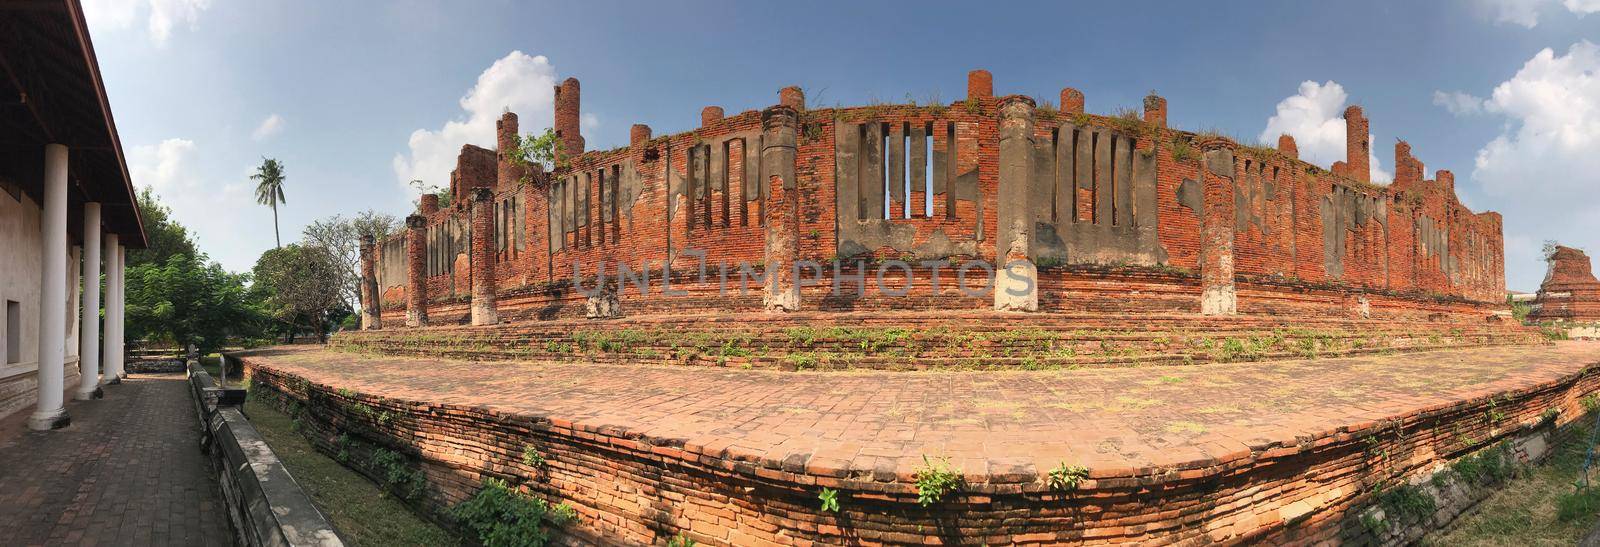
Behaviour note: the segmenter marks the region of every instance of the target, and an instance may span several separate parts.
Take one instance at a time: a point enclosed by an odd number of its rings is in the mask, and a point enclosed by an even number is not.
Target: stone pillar
[[[75,400],[89,400],[103,397],[103,392],[100,387],[100,366],[101,246],[101,203],[84,203],[82,256],[83,260],[82,278],[82,302],[80,320],[79,355],[80,361],[80,383],[74,396]]]
[[[789,107],[799,112],[805,110],[805,96],[802,88],[795,86],[788,86],[779,91],[779,104]]]
[[[497,289],[496,264],[498,260],[495,233],[495,206],[494,193],[485,187],[473,190],[470,214],[470,225],[471,303],[470,308],[472,325],[491,325],[499,322],[496,307]]]
[[[1163,98],[1153,93],[1144,98],[1143,104],[1144,110],[1144,121],[1161,128],[1167,128],[1167,101]]]
[[[419,215],[411,215],[406,218],[407,231],[406,235],[407,269],[407,297],[406,326],[411,327],[427,326],[427,309],[426,246],[425,231],[427,224],[427,218]]]
[[[1346,175],[1361,182],[1370,182],[1370,166],[1369,159],[1370,149],[1368,120],[1364,118],[1362,109],[1358,106],[1350,106],[1345,110],[1344,117],[1347,129],[1347,142]]]
[[[439,198],[437,194],[429,193],[424,193],[419,200],[419,213],[424,216],[431,216],[439,210]]]
[[[1061,90],[1060,95],[1060,111],[1064,114],[1072,115],[1084,113],[1085,103],[1085,98],[1083,93],[1075,88],[1068,87]]]
[[[1234,240],[1233,221],[1235,212],[1233,179],[1235,175],[1234,144],[1226,139],[1212,138],[1197,143],[1201,149],[1203,165],[1200,174],[1203,193],[1203,214],[1201,238],[1201,313],[1207,315],[1233,315],[1237,313],[1237,299],[1234,278]]]
[[[1028,194],[1035,161],[1033,139],[1035,105],[1032,99],[1017,94],[1002,99],[999,105],[999,164],[997,260],[993,293],[993,306],[996,311],[1038,311],[1037,269],[1030,259],[1030,240],[1032,225],[1028,210]]]
[[[702,109],[701,116],[701,126],[703,127],[722,119],[724,116],[724,110],[718,106],[707,106]]]
[[[43,191],[41,223],[41,255],[37,377],[37,407],[26,422],[32,430],[48,430],[63,427],[70,422],[64,407],[64,385],[67,224],[67,185],[68,151],[64,145],[50,144],[45,146]]]
[[[120,243],[119,234],[107,233],[103,239],[103,256],[106,280],[104,310],[104,330],[103,349],[101,354],[104,371],[103,384],[120,384],[123,358],[121,338],[124,325],[119,322],[124,271],[120,262]]]
[[[576,157],[584,152],[585,141],[581,134],[580,111],[580,88],[578,80],[574,78],[568,78],[555,88],[554,107],[554,127],[556,135],[562,140],[563,152],[567,157]]]
[[[781,104],[762,111],[763,145],[761,156],[761,172],[771,177],[767,180],[772,206],[767,209],[764,258],[767,285],[763,303],[767,311],[782,312],[797,311],[800,307],[801,301],[795,264],[798,259],[799,229],[799,191],[796,176],[798,113],[794,108]]]
[[[361,328],[365,330],[377,330],[382,328],[378,286],[375,273],[376,267],[376,249],[375,240],[372,235],[362,235],[360,242],[360,268]]]

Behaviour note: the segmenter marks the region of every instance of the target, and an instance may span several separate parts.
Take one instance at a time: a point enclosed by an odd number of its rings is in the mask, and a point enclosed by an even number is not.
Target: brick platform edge
[[[208,454],[222,491],[236,545],[254,546],[288,546],[311,545],[331,547],[345,545],[334,528],[318,510],[238,407],[244,400],[244,390],[219,388],[209,374],[192,361],[189,367],[189,378],[197,414],[204,429],[201,448]]]
[[[772,459],[762,455],[553,416],[514,414],[447,402],[401,400],[308,381],[246,355],[241,357],[255,394],[297,413],[319,449],[333,453],[356,441],[405,453],[429,481],[421,506],[439,517],[475,492],[484,476],[533,485],[535,494],[575,505],[582,519],[562,532],[564,543],[659,544],[681,533],[706,545],[990,543],[1040,544],[1138,542],[1161,544],[1307,543],[1402,544],[1443,525],[1488,493],[1489,488],[1430,479],[1453,460],[1501,445],[1528,462],[1542,458],[1553,438],[1584,413],[1582,397],[1600,388],[1600,365],[1591,365],[1568,375],[1507,390],[1462,393],[1457,400],[1366,423],[1336,424],[1290,438],[1252,442],[1248,449],[1218,450],[1205,459],[1132,469],[1096,468],[1074,491],[1054,491],[1041,470],[991,460],[986,473],[966,476],[964,486],[928,507],[919,506],[913,476],[829,467],[803,458]],[[1362,521],[1383,517],[1375,495],[1385,487],[1409,483],[1436,500],[1436,513],[1378,527]],[[824,486],[839,491],[838,513],[819,511],[818,493]],[[543,456],[543,464],[525,462],[521,453],[531,445]]]

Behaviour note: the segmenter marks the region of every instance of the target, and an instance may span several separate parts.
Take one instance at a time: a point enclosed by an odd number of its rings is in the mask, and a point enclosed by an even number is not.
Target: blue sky
[[[632,123],[647,123],[660,135],[695,127],[701,106],[721,105],[730,113],[771,105],[782,86],[803,85],[812,104],[962,98],[968,69],[990,69],[998,94],[1022,93],[1053,100],[1064,85],[1084,90],[1090,112],[1133,106],[1151,89],[1168,99],[1171,125],[1187,129],[1215,128],[1246,139],[1286,132],[1296,135],[1303,157],[1325,165],[1342,156],[1344,104],[1361,104],[1371,122],[1378,178],[1392,171],[1394,138],[1406,138],[1428,170],[1451,169],[1467,205],[1505,214],[1508,289],[1534,290],[1545,272],[1538,251],[1546,238],[1600,252],[1600,48],[1600,0],[1469,0],[1457,2],[1022,3],[981,7],[970,2],[696,3],[361,2],[198,0],[85,0],[90,27],[136,185],[153,186],[208,253],[230,270],[244,271],[272,244],[270,211],[253,203],[249,175],[264,155],[286,163],[288,203],[280,211],[285,242],[313,219],[370,208],[402,216],[416,196],[403,182],[417,177],[444,187],[455,152],[465,141],[493,147],[493,118],[509,105],[529,133],[550,125],[550,84],[573,75],[581,80],[584,132],[591,150],[623,145]]]

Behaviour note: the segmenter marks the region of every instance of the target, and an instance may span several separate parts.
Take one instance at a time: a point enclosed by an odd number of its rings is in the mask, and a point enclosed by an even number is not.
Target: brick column
[[[1351,106],[1346,109],[1344,116],[1347,128],[1347,175],[1354,179],[1364,182],[1370,182],[1370,175],[1369,158],[1370,150],[1368,121],[1364,116],[1360,106]]]
[[[426,247],[425,230],[427,223],[426,217],[419,215],[412,215],[407,217],[406,251],[408,264],[406,326],[411,327],[427,326],[427,310]]]
[[[704,127],[722,119],[724,116],[724,110],[718,106],[705,106],[701,112],[701,126]]]
[[[993,98],[993,89],[992,76],[989,71],[981,69],[969,71],[967,88],[969,100],[983,100]]]
[[[999,105],[999,154],[998,211],[999,230],[996,249],[997,261],[993,294],[993,306],[996,311],[1038,311],[1037,269],[1030,259],[1030,241],[1032,226],[1028,209],[1029,186],[1034,168],[1034,147],[1033,140],[1035,105],[1032,99],[1018,94],[1003,98]]]
[[[1143,104],[1144,110],[1144,121],[1161,128],[1167,128],[1167,101],[1163,98],[1152,93],[1144,98]]]
[[[473,191],[471,198],[470,227],[471,311],[471,325],[489,325],[498,323],[496,303],[497,293],[497,274],[496,270],[497,254],[495,234],[495,204],[493,191],[486,188],[480,188]]]
[[[1233,315],[1237,313],[1237,299],[1234,281],[1233,220],[1235,212],[1233,179],[1235,175],[1234,143],[1223,139],[1212,138],[1197,143],[1202,152],[1203,165],[1200,173],[1203,192],[1203,215],[1201,239],[1201,313],[1207,315]]]
[[[580,85],[576,78],[568,78],[554,88],[554,131],[563,143],[563,154],[567,157],[576,157],[584,152],[585,142],[581,134],[580,101]]]
[[[375,272],[375,241],[373,235],[362,235],[360,241],[360,268],[361,328],[365,330],[376,330],[381,329],[381,315],[379,299],[379,292]]]
[[[784,312],[799,310],[801,301],[794,265],[798,258],[799,226],[799,194],[796,176],[796,169],[798,112],[792,107],[782,104],[765,109],[762,113],[763,145],[761,157],[762,173],[767,174],[772,207],[767,210],[764,257],[767,286],[763,304],[768,311]]]
[[[805,96],[803,90],[799,87],[793,86],[783,88],[779,93],[780,104],[792,108],[798,112],[805,110]]]
[[[1085,96],[1081,91],[1070,87],[1062,89],[1060,93],[1060,110],[1063,114],[1072,115],[1084,113],[1085,103]]]

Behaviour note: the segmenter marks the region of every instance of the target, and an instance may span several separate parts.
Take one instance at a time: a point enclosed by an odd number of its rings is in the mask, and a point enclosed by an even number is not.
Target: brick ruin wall
[[[1551,322],[1582,322],[1593,323],[1600,322],[1600,281],[1592,274],[1590,258],[1579,249],[1558,246],[1548,259],[1549,269],[1530,311],[1529,318],[1536,321]]]
[[[1504,304],[1503,238],[1499,213],[1473,213],[1458,201],[1451,172],[1440,170],[1429,180],[1404,141],[1394,146],[1395,180],[1385,187],[1367,182],[1365,137],[1351,139],[1350,159],[1327,170],[1298,159],[1293,140],[1285,135],[1275,148],[1256,147],[1166,127],[1166,100],[1151,95],[1143,112],[1106,116],[1084,113],[1082,93],[1063,89],[1060,109],[1038,107],[1025,97],[995,98],[986,71],[972,73],[968,99],[947,105],[892,105],[807,109],[799,89],[784,89],[773,125],[792,120],[791,127],[764,127],[762,111],[727,115],[709,106],[696,130],[653,138],[646,126],[634,126],[630,146],[585,152],[576,122],[577,82],[571,79],[559,86],[556,130],[571,153],[568,165],[551,173],[521,168],[504,153],[518,133],[517,117],[508,112],[498,124],[500,152],[464,145],[452,178],[448,207],[425,195],[419,213],[424,229],[427,316],[433,324],[467,322],[471,291],[469,196],[474,188],[493,188],[494,234],[482,238],[492,251],[501,320],[585,315],[585,299],[570,286],[574,261],[590,276],[597,264],[652,267],[653,292],[645,297],[630,286],[621,290],[620,307],[628,313],[694,309],[755,310],[763,308],[763,291],[719,297],[719,272],[698,277],[699,262],[754,265],[751,272],[808,259],[824,264],[816,286],[799,286],[799,306],[809,309],[984,308],[990,300],[963,296],[952,283],[955,267],[938,268],[945,285],[935,292],[925,260],[985,260],[1024,255],[1038,266],[1040,311],[1196,312],[1219,286],[1229,301],[1223,313],[1479,318]],[[371,252],[384,324],[404,321],[408,267],[404,234],[378,243]],[[907,298],[888,298],[872,290],[873,260],[910,260],[917,280]],[[1355,106],[1345,113],[1353,134],[1366,135],[1366,120]],[[672,267],[674,296],[662,294],[661,267]],[[893,285],[906,274],[891,269],[886,278]],[[870,289],[853,294],[860,273]],[[838,281],[830,262],[845,259]],[[773,243],[792,255],[770,257]],[[833,294],[836,281],[850,294]],[[865,273],[851,264],[866,259]]]

